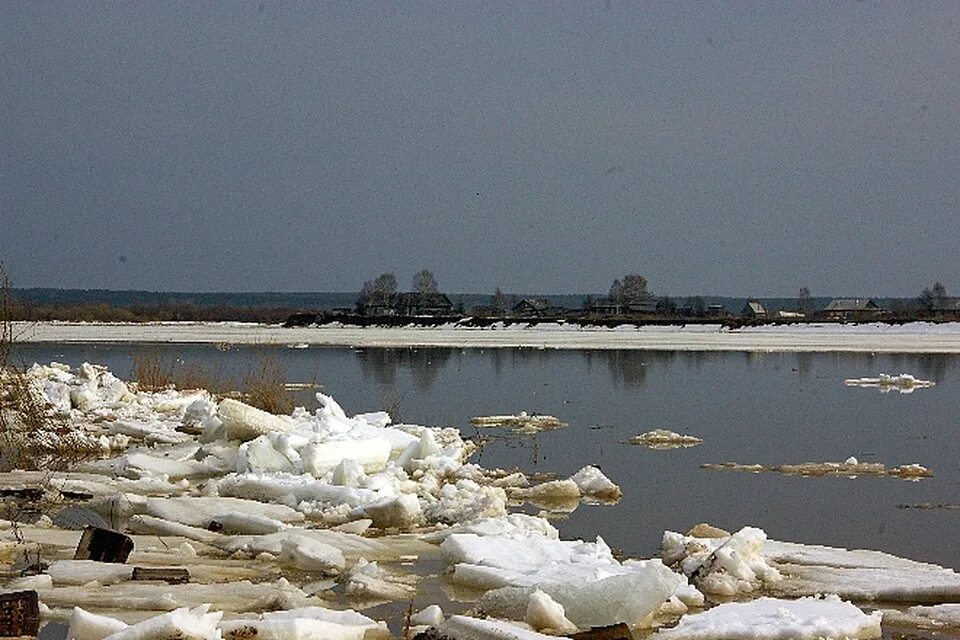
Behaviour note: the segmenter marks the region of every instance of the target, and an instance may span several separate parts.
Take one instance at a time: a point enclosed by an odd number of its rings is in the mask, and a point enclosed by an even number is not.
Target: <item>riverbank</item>
[[[960,323],[933,323],[919,322],[896,325],[879,323],[768,325],[730,329],[720,325],[620,326],[615,328],[585,327],[564,324],[514,325],[495,325],[482,329],[460,327],[452,324],[435,327],[356,327],[333,324],[321,326],[288,328],[277,325],[225,322],[102,323],[16,322],[13,326],[14,341],[28,343],[93,343],[240,344],[390,348],[412,347],[564,349],[779,352],[941,353],[960,353]]]

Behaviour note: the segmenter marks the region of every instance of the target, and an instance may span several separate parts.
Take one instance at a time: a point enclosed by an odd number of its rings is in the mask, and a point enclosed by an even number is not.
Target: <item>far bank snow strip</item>
[[[12,324],[15,342],[80,343],[185,343],[378,347],[521,348],[556,349],[624,349],[690,351],[931,353],[960,353],[960,323],[848,324],[815,323],[791,325],[769,325],[731,330],[719,325],[699,325],[588,327],[566,324],[527,326],[503,326],[481,329],[457,327],[452,324],[440,327],[357,327],[334,325],[315,327],[285,328],[279,325],[230,322],[172,322],[135,324],[115,323],[16,322]]]

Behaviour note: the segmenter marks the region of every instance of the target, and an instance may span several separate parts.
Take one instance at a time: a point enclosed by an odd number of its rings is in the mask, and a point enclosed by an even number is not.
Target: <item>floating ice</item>
[[[947,632],[960,630],[960,604],[951,603],[928,606],[911,606],[906,611],[888,610],[883,611],[883,622],[901,626],[906,626]]]
[[[557,640],[558,636],[547,635],[521,627],[516,623],[501,620],[487,619],[478,619],[460,615],[451,617],[441,625],[438,630],[441,636],[453,640]]]
[[[107,616],[103,616],[86,611],[79,607],[74,607],[69,619],[66,640],[101,640],[128,627],[126,623]]]
[[[220,630],[216,626],[223,614],[222,612],[208,613],[209,605],[202,605],[190,609],[182,608],[154,617],[124,628],[106,637],[110,640],[159,640],[167,638],[176,638],[180,640],[218,640],[221,636]]]
[[[820,593],[834,593],[846,599],[862,602],[873,601],[919,603],[955,602],[960,600],[960,574],[944,567],[897,557],[883,552],[868,550],[855,550],[768,540],[761,551],[764,559],[779,570],[784,579],[768,586],[772,593],[789,598]]]
[[[841,601],[837,596],[831,595],[824,598],[804,598],[797,600],[761,598],[751,602],[735,602],[722,604],[704,612],[685,615],[676,627],[660,631],[652,636],[651,640],[777,640],[862,639],[881,637],[881,612],[866,614],[850,603]]]
[[[702,443],[702,439],[694,436],[681,434],[665,429],[656,429],[628,439],[629,444],[640,445],[653,449],[664,450],[668,449],[692,447]]]
[[[742,471],[754,473],[763,472],[774,472],[790,475],[815,476],[883,476],[896,477],[908,480],[916,480],[933,476],[933,472],[924,466],[914,463],[888,468],[882,463],[870,463],[860,462],[853,456],[842,462],[809,462],[794,464],[770,465],[733,463],[707,463],[700,465],[703,469]]]
[[[916,389],[921,388],[926,388],[934,386],[936,382],[919,379],[910,374],[904,373],[897,375],[890,375],[882,373],[876,378],[871,378],[867,377],[846,379],[845,384],[849,386],[876,388],[882,393],[887,393],[894,390],[904,394],[911,393]]]
[[[577,630],[576,625],[566,618],[563,606],[555,601],[544,591],[536,589],[529,597],[524,621],[537,631],[550,630],[556,634],[575,633]]]
[[[594,466],[585,466],[570,478],[577,486],[583,496],[597,500],[608,502],[617,502],[622,496],[622,490],[604,475],[600,469]]]
[[[631,625],[639,624],[673,594],[685,580],[658,562],[624,566],[616,561],[607,545],[599,538],[596,543],[554,540],[534,534],[525,537],[481,536],[474,534],[452,534],[440,545],[445,561],[455,566],[451,578],[454,582],[482,590],[497,589],[484,595],[481,606],[485,611],[505,614],[518,619],[523,616],[531,593],[538,587],[565,608],[567,618],[581,628],[624,622]]]
[[[661,549],[661,557],[666,564],[677,567],[702,591],[713,594],[727,596],[754,592],[764,585],[775,583],[781,579],[779,572],[765,560],[761,553],[766,539],[765,531],[757,528],[745,527],[731,536],[716,538],[698,538],[668,531],[664,533]]]
[[[518,414],[481,416],[475,417],[470,420],[471,424],[480,427],[510,427],[521,433],[536,433],[542,431],[555,429],[567,426],[567,423],[561,421],[554,416],[541,414],[529,414],[524,410]]]

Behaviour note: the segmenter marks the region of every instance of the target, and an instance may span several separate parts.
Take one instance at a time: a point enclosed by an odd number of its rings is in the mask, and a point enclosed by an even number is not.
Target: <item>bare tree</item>
[[[505,296],[499,287],[496,289],[491,302],[491,311],[496,316],[501,316],[505,315],[507,307],[507,301]]]
[[[812,299],[810,289],[805,286],[799,288],[798,297],[798,303],[799,311],[808,315],[813,311]]]
[[[608,296],[611,302],[615,304],[622,304],[624,301],[623,285],[619,279],[615,279],[611,285]]]
[[[438,292],[438,284],[431,271],[427,270],[423,270],[414,275],[413,281],[413,291],[423,294],[430,294]]]
[[[942,309],[947,297],[947,292],[945,287],[941,282],[936,282],[932,288],[932,292],[935,304],[937,305],[937,308]]]
[[[925,288],[918,297],[918,303],[921,309],[928,312],[936,310],[942,310],[945,305],[947,297],[947,292],[945,287],[941,282],[936,282],[932,288]]]
[[[360,293],[357,303],[358,309],[368,304],[376,304],[381,305],[389,303],[396,292],[397,286],[397,281],[395,275],[389,272],[385,272],[372,281],[365,281]]]
[[[629,274],[624,277],[622,286],[624,298],[629,302],[633,302],[642,300],[648,296],[647,285],[647,279],[638,274]]]

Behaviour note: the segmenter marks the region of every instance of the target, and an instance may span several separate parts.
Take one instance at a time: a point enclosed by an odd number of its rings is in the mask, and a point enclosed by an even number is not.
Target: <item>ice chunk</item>
[[[176,638],[180,640],[218,640],[221,635],[217,625],[223,614],[222,612],[208,613],[209,605],[202,605],[191,609],[181,608],[143,621],[125,628],[107,637],[111,640],[156,640],[162,638]]]
[[[428,626],[432,626],[436,627],[442,624],[444,620],[444,616],[441,608],[437,604],[432,604],[421,610],[412,616],[411,621],[414,625]]]
[[[566,618],[578,628],[585,629],[622,623],[634,627],[648,626],[652,616],[674,593],[684,580],[661,563],[652,561],[643,568],[635,567],[626,572],[607,576],[600,579],[583,578],[558,582],[542,582],[535,586],[519,587],[509,586],[487,592],[479,601],[478,607],[489,614],[516,619],[524,617],[530,596],[539,588],[563,607]]]
[[[904,373],[897,375],[891,375],[882,373],[876,378],[871,378],[867,377],[846,379],[844,383],[848,386],[869,387],[876,388],[882,393],[886,393],[895,390],[903,394],[912,393],[915,389],[932,387],[936,383],[932,381],[919,379],[910,374]]]
[[[883,610],[883,622],[900,626],[905,626],[942,631],[949,631],[960,630],[960,604],[952,603],[927,606],[920,605],[910,607],[904,612],[893,610]]]
[[[129,565],[88,560],[56,560],[51,563],[47,570],[55,585],[81,585],[94,582],[104,585],[113,584],[130,580],[132,575],[133,567]]]
[[[606,477],[598,467],[588,465],[584,467],[570,478],[577,486],[583,496],[599,500],[613,502],[618,501],[622,496],[621,489]]]
[[[217,414],[222,423],[227,439],[234,440],[248,441],[267,433],[279,431],[285,431],[290,428],[290,423],[286,418],[274,415],[233,399],[227,398],[220,402]]]
[[[843,639],[858,639],[877,638],[881,636],[881,612],[866,614],[850,603],[841,601],[837,596],[831,595],[824,598],[805,598],[794,600],[763,598],[750,602],[735,602],[722,604],[701,613],[685,615],[676,627],[658,632],[652,636],[651,640],[774,640],[815,640],[824,638]]]
[[[284,530],[288,525],[278,520],[263,515],[233,512],[229,512],[213,516],[209,526],[214,529],[228,535],[241,534],[268,534]]]
[[[346,580],[344,592],[347,596],[388,601],[398,601],[408,599],[413,595],[413,586],[412,581],[402,579],[385,571],[375,562],[370,562],[361,557],[355,566],[350,570]]]
[[[290,457],[277,449],[273,441],[266,436],[259,436],[240,445],[237,466],[237,472],[293,472],[297,470],[297,465]]]
[[[306,445],[301,452],[303,460],[304,470],[317,477],[321,477],[327,472],[333,469],[346,459],[353,460],[359,463],[365,472],[370,473],[380,471],[385,467],[391,452],[391,444],[387,438],[366,438],[364,439],[346,439],[312,443]]]
[[[439,627],[440,636],[454,640],[557,640],[558,636],[550,636],[526,629],[510,622],[491,619],[478,619],[460,615],[451,617]]]
[[[764,584],[777,582],[781,577],[778,571],[767,563],[761,554],[766,537],[764,530],[751,527],[745,527],[731,536],[723,538],[698,538],[665,531],[661,547],[661,556],[667,564],[678,566],[694,585],[704,592],[718,595],[731,596],[741,593],[751,593]]]
[[[507,490],[507,495],[512,499],[521,499],[554,511],[572,511],[578,506],[581,495],[580,489],[574,480],[569,479],[549,481],[526,488],[511,488]]]
[[[334,575],[343,571],[345,567],[345,560],[341,550],[314,538],[292,533],[281,541],[280,561],[291,564],[304,571],[317,571],[327,575]]]
[[[109,617],[88,612],[79,607],[74,607],[70,616],[66,640],[101,640],[128,627],[125,622]]]
[[[419,501],[415,495],[403,494],[395,497],[387,497],[361,506],[354,510],[351,519],[368,518],[373,521],[373,526],[380,528],[408,528],[419,524],[422,519],[422,514]]]
[[[338,485],[348,487],[358,487],[365,479],[365,473],[360,463],[353,459],[343,459],[333,470],[332,479],[332,483]]]
[[[557,633],[574,633],[578,630],[573,623],[566,618],[563,606],[555,601],[546,593],[537,588],[529,597],[527,608],[524,621],[537,631],[549,629]]]
[[[844,549],[767,540],[762,551],[765,559],[784,574],[784,580],[768,586],[775,595],[794,597],[819,593],[835,593],[843,598],[860,601],[908,602],[913,603],[936,603],[960,600],[960,574],[952,570],[936,565],[908,560],[877,551]]]
[[[219,627],[225,638],[234,638],[238,639],[255,637],[259,640],[309,640],[315,638],[321,638],[333,640],[361,640],[368,631],[383,631],[386,636],[386,626],[352,610],[339,611],[316,606],[264,613],[255,619],[240,619],[220,622]]]
[[[305,519],[303,514],[282,504],[272,504],[232,497],[199,497],[146,498],[145,509],[147,514],[160,518],[196,527],[208,527],[210,522],[225,514],[233,513],[239,516],[243,515],[264,517],[286,523],[301,522]]]
[[[665,429],[656,429],[628,439],[629,444],[641,445],[651,449],[656,449],[661,450],[692,447],[702,443],[702,439],[694,436],[679,433]]]
[[[933,476],[932,470],[915,463],[888,468],[880,462],[860,462],[854,457],[850,457],[844,462],[810,462],[775,465],[745,464],[732,462],[700,464],[702,469],[742,471],[753,473],[764,472],[775,472],[787,475],[816,476],[883,476],[896,477],[913,481]]]

